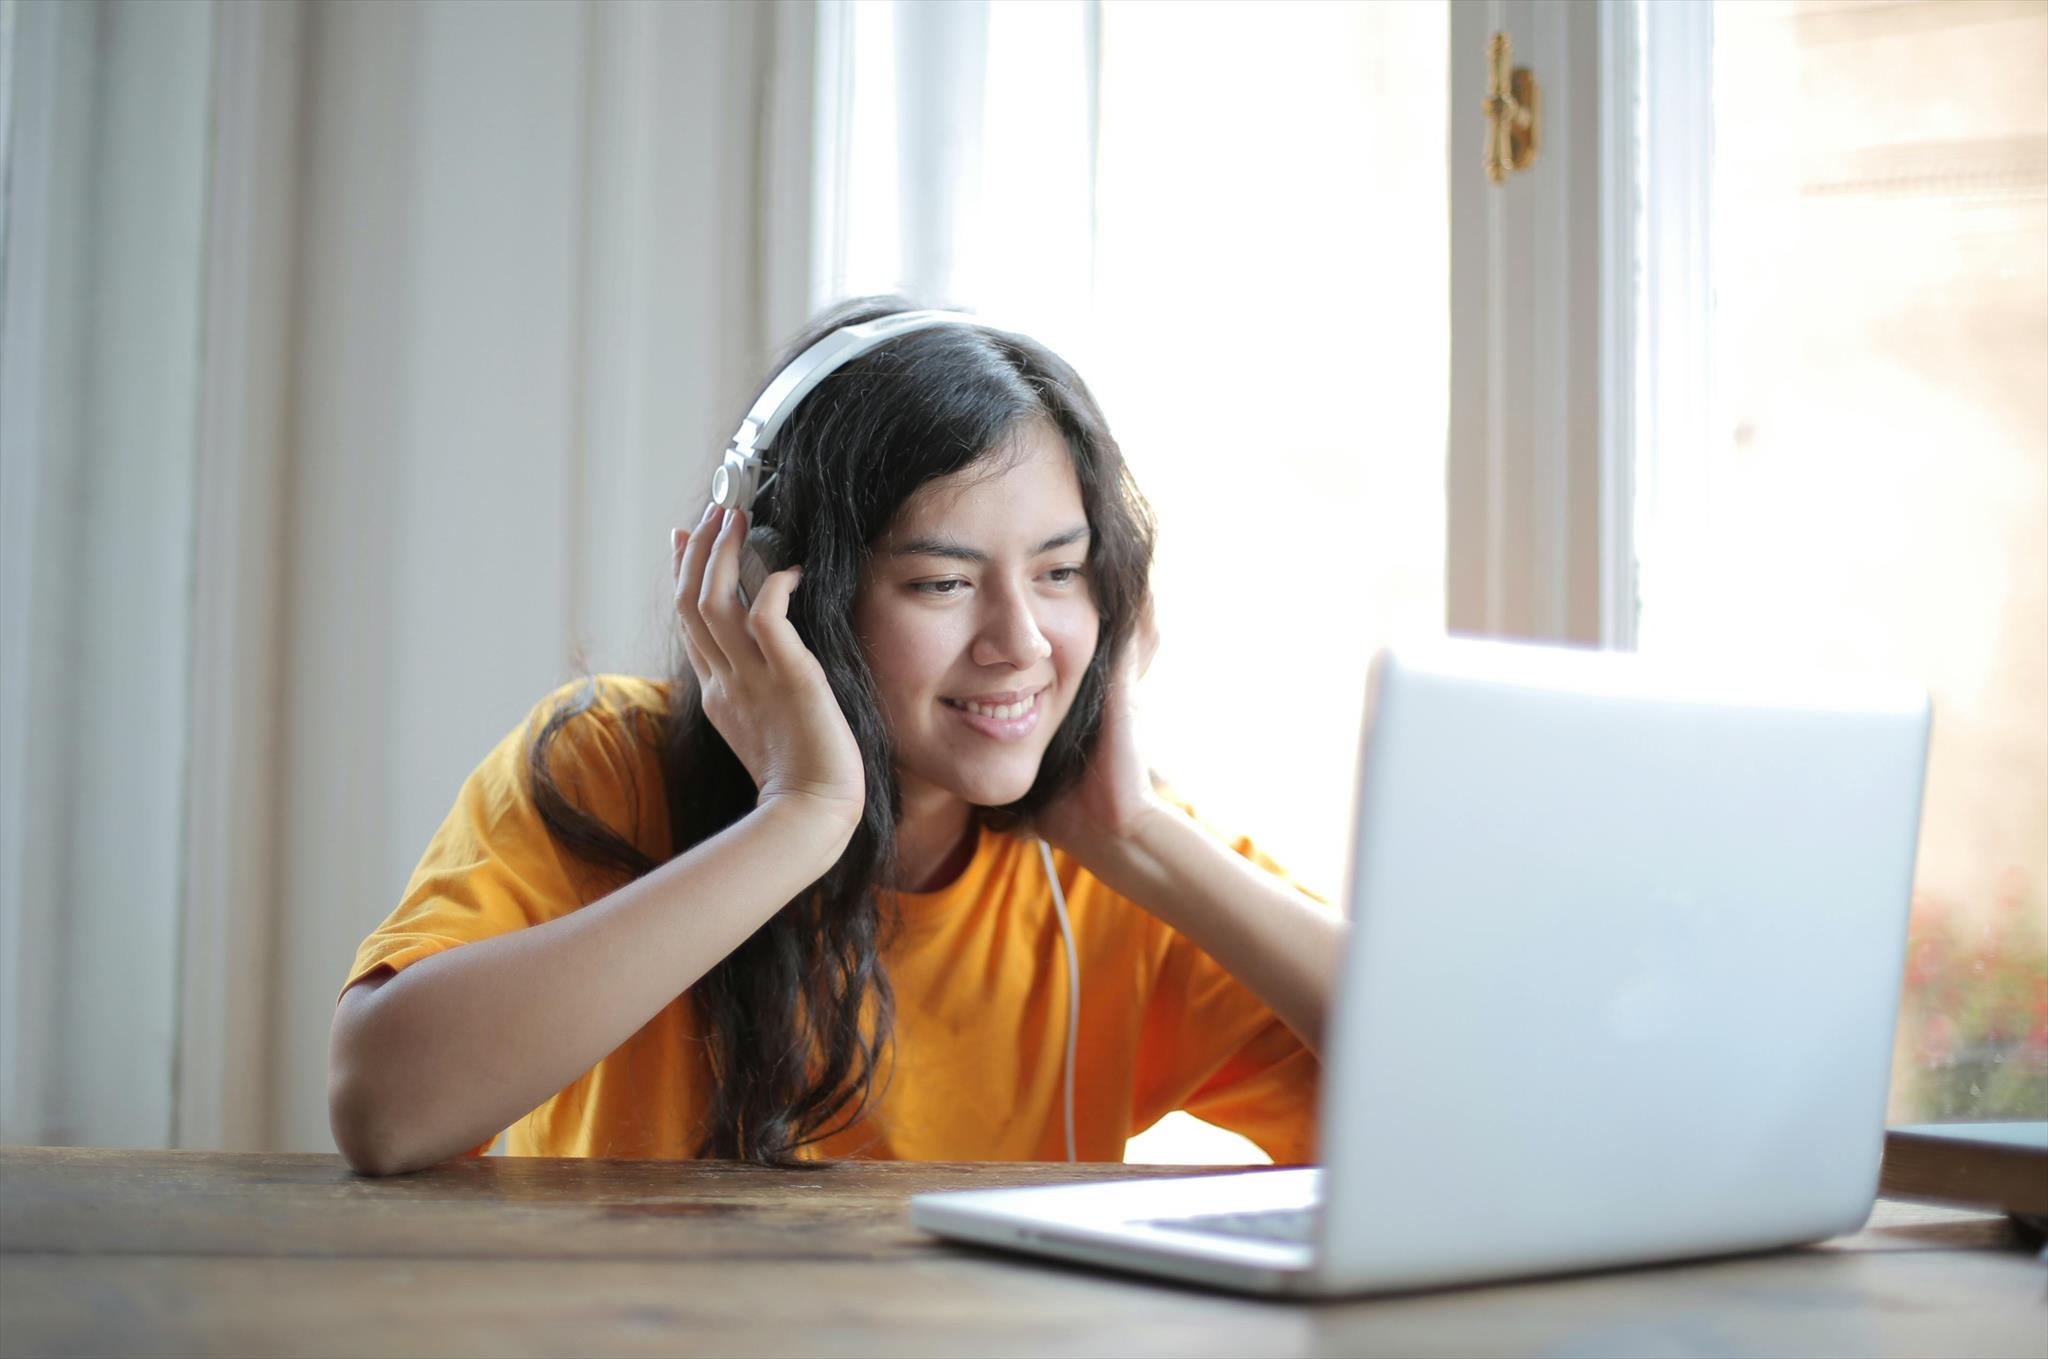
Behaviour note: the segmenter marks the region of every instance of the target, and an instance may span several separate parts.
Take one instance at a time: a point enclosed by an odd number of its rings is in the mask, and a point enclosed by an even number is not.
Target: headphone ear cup
[[[739,590],[743,604],[751,606],[767,576],[786,567],[790,557],[788,545],[780,533],[769,527],[756,527],[749,530],[741,556],[739,576]]]

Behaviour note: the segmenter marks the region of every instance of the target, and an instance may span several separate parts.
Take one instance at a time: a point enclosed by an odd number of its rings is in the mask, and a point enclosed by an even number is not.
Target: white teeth
[[[1036,693],[1019,702],[1007,705],[991,705],[959,700],[945,700],[951,705],[987,717],[999,720],[1011,720],[1021,716],[1030,710],[1035,703]]]

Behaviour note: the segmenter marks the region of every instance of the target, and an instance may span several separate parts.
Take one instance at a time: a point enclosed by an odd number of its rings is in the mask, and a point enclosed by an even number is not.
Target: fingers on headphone
[[[671,533],[671,565],[672,587],[678,609],[678,630],[688,662],[701,681],[706,675],[702,657],[690,640],[688,630],[681,616],[680,603],[683,574],[683,558],[689,535],[688,531],[676,526]]]
[[[701,605],[708,562],[716,544],[716,536],[708,530],[713,520],[708,513],[705,520],[689,535],[683,547],[678,573],[675,601],[676,610],[688,644],[694,648],[694,659],[708,663],[710,670],[724,667],[726,659],[716,628],[704,615]]]
[[[714,504],[707,511],[704,517],[693,530],[672,530],[675,589],[679,603],[686,592],[692,596],[696,594],[704,564],[714,544],[719,508]]]
[[[805,647],[788,621],[790,599],[801,580],[801,566],[795,566],[771,574],[763,581],[747,620],[747,628],[769,663],[779,668],[787,667],[805,652]]]
[[[691,640],[688,630],[684,628],[681,633],[684,651],[689,664],[699,684],[700,688],[711,679],[712,673],[702,654]]]
[[[740,560],[746,540],[748,515],[743,511],[728,511],[708,551],[708,559],[702,568],[701,585],[696,598],[697,611],[721,655],[717,658],[729,665],[743,663],[759,664],[759,649],[750,636],[748,608],[739,595]]]
[[[698,602],[699,609],[716,630],[725,620],[726,606],[734,600],[738,577],[739,553],[744,541],[744,511],[726,511],[707,551]]]

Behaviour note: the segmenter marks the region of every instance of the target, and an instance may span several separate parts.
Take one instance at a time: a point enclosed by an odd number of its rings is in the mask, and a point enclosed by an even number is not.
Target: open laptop
[[[1454,640],[1380,652],[1371,667],[1347,891],[1351,939],[1323,1056],[1318,1168],[915,1196],[912,1223],[945,1237],[1254,1292],[1321,1295],[1404,1289],[1784,1246],[1858,1229],[1875,1202],[1930,721],[1928,696],[1919,688],[1724,676],[1622,654]]]

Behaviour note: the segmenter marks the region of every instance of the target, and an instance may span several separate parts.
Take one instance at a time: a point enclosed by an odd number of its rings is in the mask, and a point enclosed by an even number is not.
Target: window
[[[1643,537],[1642,635],[1644,648],[1738,646],[1817,667],[1858,667],[1924,679],[1936,702],[1891,1115],[1894,1122],[2048,1115],[2048,434],[2048,88],[2040,79],[2048,16],[2044,5],[1719,3],[1713,7],[1711,422],[1695,456],[1658,468],[1654,522]]]
[[[1015,318],[1068,353],[1094,385],[1163,524],[1157,570],[1163,647],[1145,700],[1154,759],[1207,815],[1254,835],[1308,883],[1341,892],[1363,669],[1375,641],[1445,626],[1447,568],[1483,559],[1507,600],[1485,626],[1662,651],[1713,647],[1925,679],[1937,702],[1892,1118],[2048,1115],[2048,279],[2048,6],[2012,3],[1742,3],[1482,6],[1307,4],[913,6],[876,2],[847,7],[846,141],[826,294],[906,284],[924,298]],[[1526,336],[1534,386],[1489,437],[1550,450],[1487,492],[1515,513],[1446,517],[1451,157],[1476,157],[1479,54],[1497,21],[1556,83],[1545,104],[1549,143],[1514,210],[1534,245],[1507,262],[1461,263],[1460,334]],[[1468,235],[1509,200],[1456,208]],[[1294,780],[1272,778],[1274,748],[1302,752]]]

